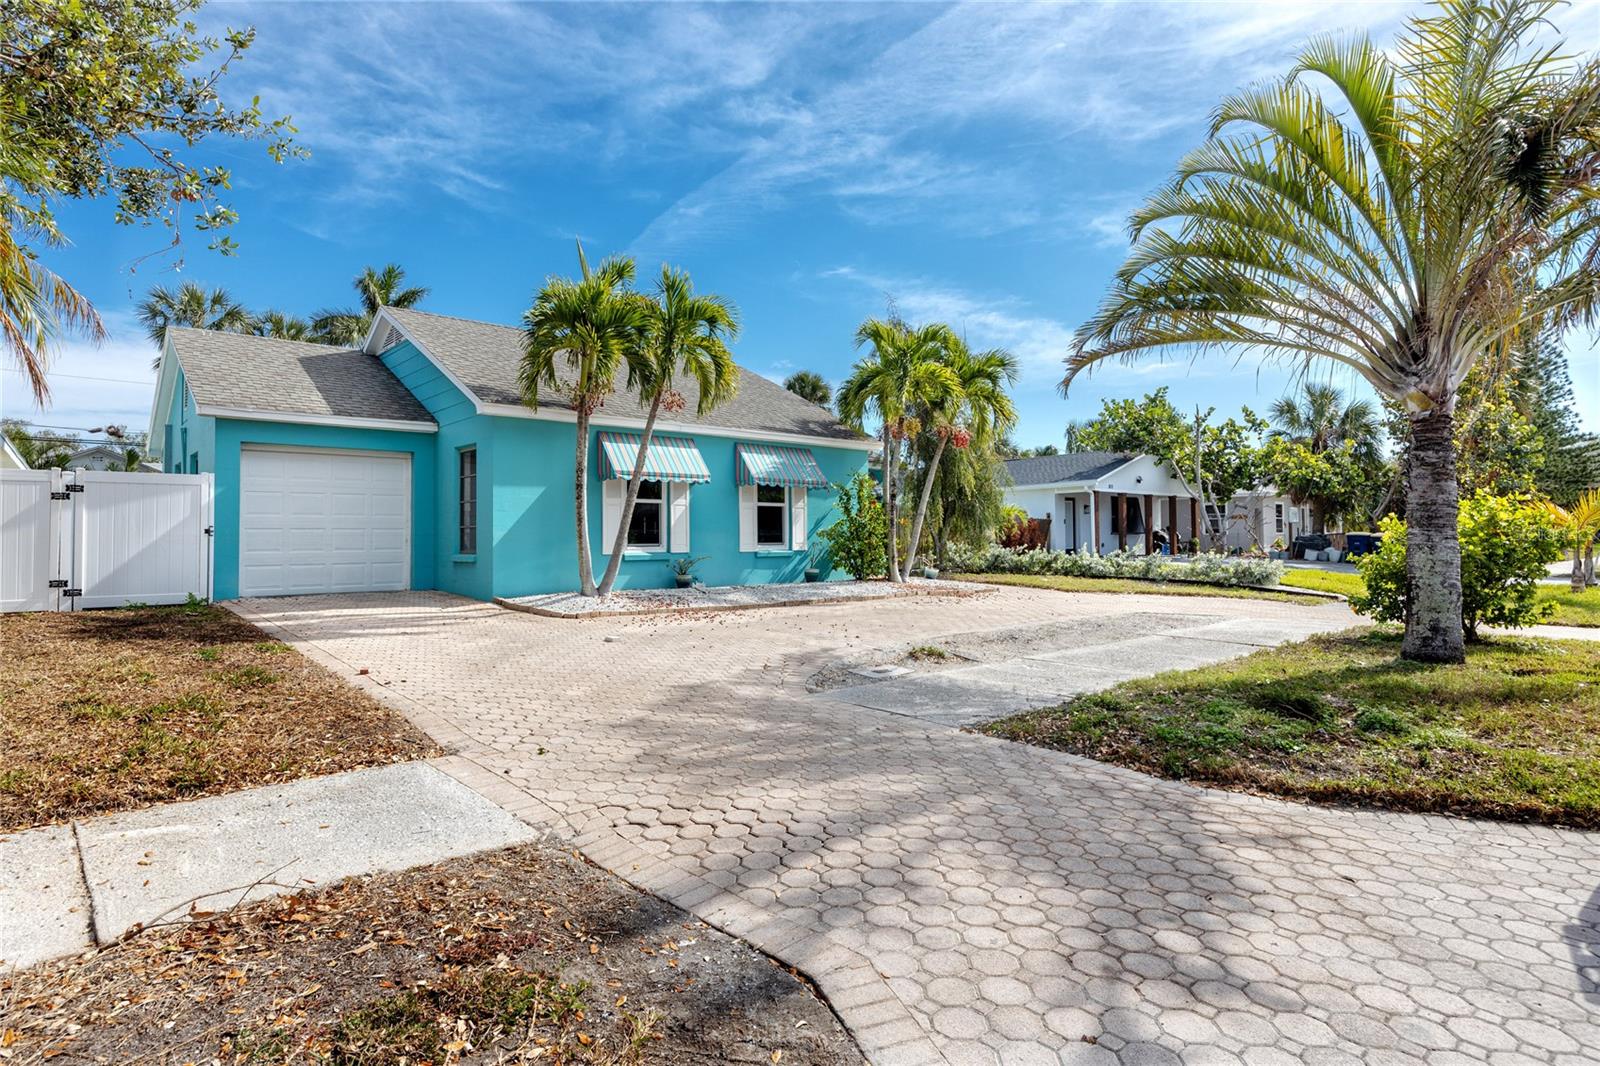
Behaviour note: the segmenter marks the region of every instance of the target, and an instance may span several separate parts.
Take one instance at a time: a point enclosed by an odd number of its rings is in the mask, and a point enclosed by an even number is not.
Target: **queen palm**
[[[995,436],[1005,434],[1015,425],[1017,415],[1006,388],[1016,380],[1018,369],[1016,358],[1001,348],[973,354],[959,337],[951,337],[942,354],[942,361],[954,374],[957,388],[942,401],[927,405],[923,428],[935,434],[934,448],[921,477],[921,493],[911,528],[904,573],[913,574],[928,506],[946,446],[954,440],[959,450],[972,444],[987,445]]]
[[[656,422],[664,406],[671,414],[681,410],[685,400],[674,387],[678,373],[694,378],[698,391],[697,414],[704,415],[736,393],[740,374],[725,343],[738,335],[737,311],[718,295],[696,295],[688,273],[663,266],[653,299],[641,300],[646,316],[644,344],[623,355],[628,361],[629,384],[649,406],[608,564],[598,588],[599,597],[608,597],[618,574]]]
[[[917,407],[944,404],[961,388],[957,377],[942,360],[950,345],[961,343],[947,325],[931,324],[914,329],[897,318],[865,320],[856,332],[856,346],[869,349],[837,394],[841,418],[859,428],[870,413],[879,418],[883,452],[883,500],[888,532],[887,556],[888,580],[900,582],[897,524],[896,480],[903,440],[914,437],[919,427],[911,414]]]
[[[799,371],[790,375],[782,384],[785,389],[819,406],[827,407],[832,399],[832,389],[821,375],[812,371]]]
[[[360,309],[326,309],[316,312],[310,323],[312,336],[320,342],[351,347],[362,343],[379,308],[383,307],[412,308],[429,294],[427,287],[405,286],[405,271],[398,264],[390,263],[378,270],[369,265],[351,281],[360,301]]]
[[[596,595],[588,537],[587,484],[589,430],[593,413],[613,390],[618,369],[635,364],[644,345],[650,318],[643,299],[629,288],[635,274],[634,260],[624,257],[607,258],[592,272],[579,243],[580,278],[549,277],[524,317],[523,357],[518,379],[525,404],[537,408],[542,390],[565,393],[577,414],[574,466],[575,525],[581,595]]]
[[[184,281],[178,287],[154,286],[135,312],[154,344],[161,345],[168,327],[175,327],[232,332],[248,332],[253,324],[248,310],[221,287],[208,289],[195,281]],[[159,367],[159,356],[152,364]]]
[[[1532,40],[1554,5],[1543,0],[1442,0],[1428,16],[1412,20],[1392,57],[1365,39],[1316,38],[1284,80],[1227,97],[1216,111],[1209,141],[1182,159],[1170,184],[1159,190],[1129,220],[1134,246],[1101,307],[1078,332],[1062,386],[1102,359],[1131,359],[1172,347],[1244,349],[1303,363],[1324,359],[1352,369],[1407,412],[1412,440],[1407,487],[1407,613],[1403,657],[1455,663],[1464,660],[1453,421],[1457,392],[1470,367],[1546,318],[1593,312],[1600,263],[1596,136],[1600,133],[1600,64],[1563,61],[1559,48],[1536,47]]]

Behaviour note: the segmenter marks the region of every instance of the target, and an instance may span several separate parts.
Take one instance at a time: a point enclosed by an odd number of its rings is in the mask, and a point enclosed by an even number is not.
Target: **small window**
[[[458,553],[469,555],[476,553],[476,448],[463,448],[458,453]]]
[[[787,490],[782,486],[757,486],[756,509],[757,545],[764,548],[783,548],[787,542]]]
[[[1285,528],[1285,524],[1284,505],[1280,503],[1274,505],[1274,510],[1275,532],[1280,533],[1284,532]]]
[[[200,472],[199,465],[198,452],[190,453],[189,462],[189,467],[188,472],[191,474],[197,474]]]
[[[659,481],[641,481],[634,510],[629,523],[627,544],[631,549],[659,550],[664,547],[663,534],[664,483]]]

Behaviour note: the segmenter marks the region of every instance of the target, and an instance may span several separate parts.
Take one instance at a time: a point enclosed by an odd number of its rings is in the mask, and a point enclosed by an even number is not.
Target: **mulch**
[[[66,613],[16,614],[0,616],[0,832],[323,774],[434,756],[441,750],[401,716],[226,610],[205,604]]]
[[[374,875],[145,933],[105,949],[0,979],[0,1061],[22,1063],[336,1063],[366,1066],[451,1066],[485,1063],[797,1063],[838,1066],[865,1062],[837,1018],[796,973],[655,897],[640,893],[569,852],[536,843],[402,873]]]

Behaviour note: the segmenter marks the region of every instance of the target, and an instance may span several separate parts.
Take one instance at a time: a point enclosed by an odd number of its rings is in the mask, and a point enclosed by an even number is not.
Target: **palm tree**
[[[1018,369],[1016,358],[1001,348],[973,354],[959,338],[952,336],[942,352],[942,361],[957,379],[955,391],[925,407],[924,429],[931,429],[936,439],[933,451],[921,476],[922,483],[919,501],[911,529],[905,567],[906,575],[914,572],[923,527],[936,476],[947,445],[953,441],[959,451],[975,442],[984,446],[996,436],[1008,432],[1015,424],[1017,415],[1006,388],[1016,380]]]
[[[297,341],[306,341],[311,339],[311,327],[305,319],[276,310],[268,310],[253,319],[250,332],[255,335],[277,339]]]
[[[361,303],[360,309],[323,309],[314,314],[310,324],[313,338],[323,343],[352,347],[362,343],[379,308],[384,307],[410,308],[421,302],[430,293],[426,287],[405,287],[405,271],[398,264],[390,263],[379,269],[368,266],[351,281]]]
[[[933,324],[914,329],[898,318],[864,320],[856,334],[856,347],[870,346],[869,354],[859,360],[838,394],[840,416],[858,429],[870,412],[880,420],[883,449],[883,499],[888,532],[887,561],[889,582],[900,582],[895,483],[903,440],[915,437],[919,427],[911,413],[917,406],[942,404],[960,389],[959,381],[949,367],[940,360],[951,345],[960,341],[947,325]]]
[[[648,318],[643,345],[629,363],[629,380],[642,400],[649,399],[649,407],[608,564],[598,588],[599,597],[608,597],[618,574],[655,424],[662,407],[675,414],[685,403],[673,386],[678,372],[694,377],[698,391],[697,413],[703,415],[735,395],[740,375],[725,342],[736,338],[739,329],[736,309],[716,295],[696,295],[688,273],[663,266],[654,299],[642,301]]]
[[[1595,583],[1594,548],[1596,538],[1600,536],[1600,489],[1592,489],[1585,492],[1571,508],[1563,508],[1552,501],[1546,501],[1545,506],[1554,524],[1568,536],[1573,552],[1573,561],[1569,585],[1573,592],[1582,592],[1587,586]]]
[[[629,257],[609,257],[591,272],[580,242],[578,249],[581,277],[577,280],[554,276],[548,279],[524,317],[523,359],[518,377],[525,404],[537,408],[541,390],[566,392],[577,415],[574,466],[575,520],[581,595],[596,595],[588,538],[587,475],[590,424],[593,412],[613,389],[617,372],[623,365],[634,366],[645,343],[650,316],[643,300],[629,288],[635,274],[635,262]],[[562,367],[571,372],[571,381],[562,381]]]
[[[1135,243],[1103,304],[1077,334],[1062,385],[1102,359],[1131,359],[1176,346],[1200,350],[1244,348],[1305,364],[1323,358],[1352,369],[1407,412],[1412,438],[1406,505],[1409,526],[1405,659],[1463,662],[1457,475],[1452,440],[1457,392],[1467,372],[1484,355],[1512,343],[1541,319],[1593,314],[1600,285],[1600,200],[1595,197],[1600,123],[1600,61],[1568,62],[1560,46],[1536,46],[1533,39],[1555,5],[1547,0],[1441,0],[1431,14],[1412,20],[1392,56],[1365,38],[1317,37],[1283,80],[1227,97],[1216,111],[1209,140],[1178,163],[1175,177],[1129,219]],[[1307,85],[1313,73],[1330,84]]]
[[[832,389],[821,375],[811,371],[799,371],[789,376],[782,384],[785,389],[819,406],[826,407],[832,402]]]
[[[1383,426],[1371,401],[1360,399],[1346,401],[1343,391],[1331,385],[1308,383],[1304,387],[1300,398],[1285,396],[1274,402],[1268,411],[1269,421],[1275,426],[1274,435],[1306,446],[1312,453],[1320,453],[1350,443],[1363,461],[1375,460],[1379,456]]]
[[[220,287],[209,289],[194,281],[184,281],[177,288],[154,286],[137,308],[137,316],[146,329],[148,337],[158,346],[162,345],[167,328],[176,327],[241,333],[251,331],[253,321],[249,312],[226,291]],[[151,365],[158,367],[161,361],[158,355]]]
[[[98,344],[107,336],[101,320],[87,298],[32,257],[15,238],[15,231],[27,228],[25,220],[9,205],[0,216],[0,332],[11,358],[27,382],[37,406],[42,408],[50,396],[46,375],[49,358],[49,346],[63,328],[79,332]],[[0,144],[0,162],[7,162],[5,148]]]

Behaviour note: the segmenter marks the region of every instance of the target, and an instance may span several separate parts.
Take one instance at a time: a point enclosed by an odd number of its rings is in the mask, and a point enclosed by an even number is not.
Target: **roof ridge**
[[[516,331],[520,331],[521,327],[498,322],[494,322],[478,318],[471,318],[458,315],[453,315],[413,308],[392,307],[385,305],[379,311],[398,311],[406,313],[447,320]]]
[[[364,354],[361,348],[269,336],[232,330],[217,330],[183,326],[169,326],[166,330],[170,333],[180,333],[207,336],[237,337],[250,340],[303,347]]]

